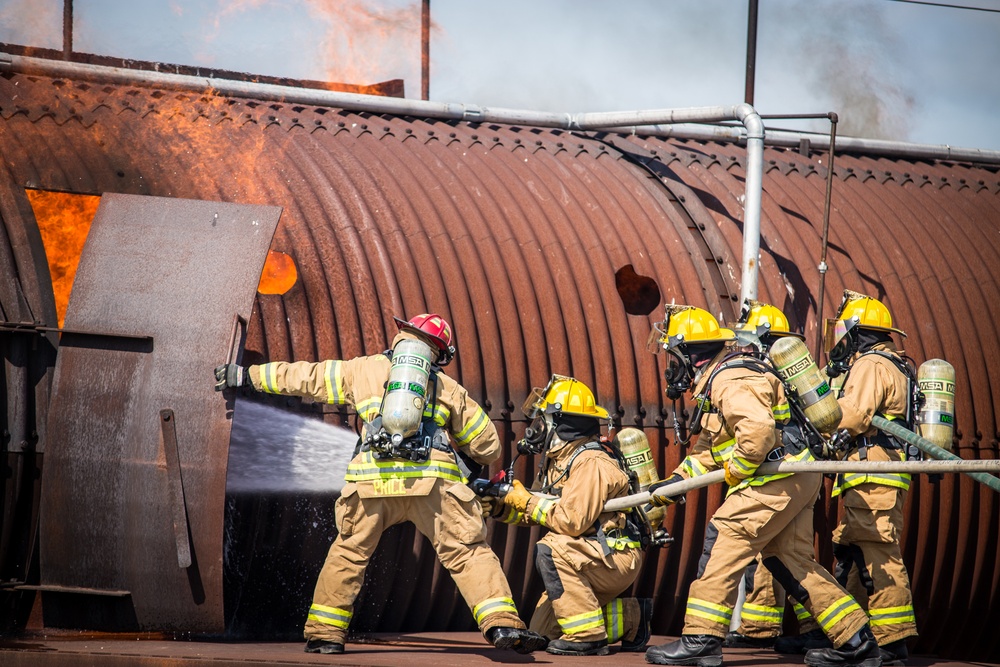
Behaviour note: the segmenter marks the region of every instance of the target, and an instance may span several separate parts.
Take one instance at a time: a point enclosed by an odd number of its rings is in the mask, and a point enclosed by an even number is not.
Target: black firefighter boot
[[[869,626],[865,625],[861,630],[839,648],[830,648],[814,649],[807,651],[804,662],[811,667],[880,667],[882,663],[879,647]]]
[[[621,643],[621,652],[639,652],[645,650],[651,635],[651,624],[653,608],[653,600],[650,598],[638,598],[640,609],[640,616],[638,628],[634,637],[631,641],[623,640]]]
[[[687,665],[701,667],[719,667],[723,661],[721,638],[709,635],[681,635],[680,639],[671,643],[650,647],[646,652],[646,661],[653,664],[672,665]]]
[[[548,643],[546,638],[530,630],[511,627],[494,627],[487,630],[486,637],[496,648],[513,650],[521,654],[528,654],[545,648]]]
[[[883,667],[901,667],[906,664],[908,656],[908,651],[905,638],[904,638],[880,646],[880,653]]]

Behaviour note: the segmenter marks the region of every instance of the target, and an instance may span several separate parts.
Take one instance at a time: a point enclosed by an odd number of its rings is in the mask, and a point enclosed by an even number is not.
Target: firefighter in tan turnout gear
[[[900,541],[903,529],[903,508],[910,482],[909,474],[839,474],[832,494],[843,498],[842,519],[833,534],[838,579],[862,602],[866,602],[871,625],[882,652],[883,664],[900,665],[908,656],[906,639],[918,635],[908,575],[901,554]],[[916,383],[916,372],[911,363],[894,344],[891,334],[906,335],[894,326],[890,311],[879,300],[846,289],[837,318],[826,322],[825,341],[829,360],[827,371],[832,378],[846,373],[838,399],[843,415],[839,427],[854,437],[846,459],[853,461],[898,461],[907,459],[907,446],[871,426],[872,416],[877,415],[913,429],[913,394]]]
[[[668,353],[667,394],[674,401],[693,386],[696,407],[692,422],[699,441],[669,479],[651,486],[651,490],[722,467],[729,490],[726,499],[711,519],[719,533],[702,575],[690,585],[682,634],[678,641],[648,648],[645,659],[654,664],[716,666],[722,665],[722,641],[730,627],[739,582],[747,566],[760,554],[763,563],[818,622],[837,648],[810,650],[804,662],[815,667],[854,666],[880,667],[879,651],[862,608],[815,559],[813,549],[813,507],[823,480],[821,474],[796,474],[756,475],[757,467],[766,460],[812,460],[808,446],[797,452],[781,443],[774,413],[783,414],[786,400],[782,381],[755,356],[733,350],[734,331],[722,328],[709,312],[696,307],[667,305],[667,319],[653,328],[657,342]],[[650,498],[660,505],[659,495]]]
[[[443,565],[449,570],[483,634],[494,646],[527,653],[544,648],[546,639],[527,630],[519,616],[499,561],[487,543],[480,502],[470,486],[458,452],[484,466],[499,458],[502,449],[495,426],[463,387],[439,370],[454,356],[450,325],[440,316],[425,313],[405,322],[396,318],[399,331],[387,353],[341,361],[305,362],[272,362],[243,369],[233,363],[216,368],[217,389],[249,385],[259,392],[303,396],[331,404],[354,406],[363,424],[361,449],[349,464],[345,484],[336,505],[337,534],[320,573],[304,630],[307,652],[342,653],[365,569],[385,529],[408,520],[431,542]]]
[[[496,509],[499,521],[546,527],[548,532],[535,546],[534,560],[545,588],[530,621],[530,629],[549,638],[547,652],[560,655],[597,656],[609,654],[609,645],[621,641],[621,651],[642,652],[650,636],[652,600],[619,597],[636,580],[643,558],[641,529],[631,517],[633,512],[604,512],[604,504],[610,499],[630,494],[630,479],[618,454],[601,437],[600,420],[609,419],[608,411],[597,405],[593,393],[582,381],[554,374],[545,388],[535,388],[524,405],[524,412],[532,421],[518,447],[519,453],[543,456],[531,493],[516,479]]]
[[[740,624],[737,630],[727,634],[723,646],[734,648],[762,648],[780,644],[787,596],[784,589],[767,568],[761,564],[759,557],[745,572],[746,597],[741,609]],[[745,305],[741,318],[733,327],[738,340],[748,349],[753,349],[764,360],[768,359],[767,352],[777,339],[788,336],[804,339],[803,335],[791,331],[787,317],[778,307],[760,302],[750,302]],[[815,641],[804,648],[822,648],[830,645],[826,636],[801,604],[789,597],[802,634]],[[786,408],[780,408],[774,412],[776,421],[782,422],[786,412]],[[714,539],[714,526],[710,522],[705,540]]]

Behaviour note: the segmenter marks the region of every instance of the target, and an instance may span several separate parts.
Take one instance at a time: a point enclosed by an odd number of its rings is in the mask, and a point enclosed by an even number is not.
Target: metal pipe
[[[63,60],[70,60],[73,52],[73,0],[64,0],[63,15]]]
[[[832,461],[763,463],[756,471],[760,474],[797,473],[833,474],[878,472],[883,473],[935,474],[948,473],[963,473],[971,475],[981,475],[1000,483],[1000,479],[987,475],[987,471],[1000,472],[1000,460],[968,460],[960,459],[943,461]],[[692,490],[724,481],[724,471],[720,469],[671,484],[656,490],[655,495],[663,497],[679,496]],[[650,496],[648,491],[609,500],[604,507],[605,511],[618,511],[648,503]]]
[[[754,99],[755,71],[758,14],[758,0],[749,0],[748,14],[747,50],[745,92],[744,102],[753,106]]]
[[[430,41],[430,0],[423,0],[421,16],[421,99],[425,101],[429,99],[429,79],[430,59],[429,55]]]
[[[966,461],[956,455],[936,445],[928,440],[904,427],[875,414],[872,419],[872,423],[875,427],[912,445],[936,459],[951,462]],[[995,491],[1000,492],[1000,478],[979,471],[966,473],[972,478],[986,485]]]
[[[944,160],[990,164],[1000,164],[1000,150],[992,150],[954,147],[949,145],[923,144],[838,136],[836,140],[838,149],[842,152],[855,152],[908,159]],[[666,127],[645,127],[618,128],[624,131],[659,137],[737,143],[744,141],[744,129],[737,126],[674,125]],[[829,137],[821,134],[768,129],[766,144],[777,147],[798,148],[802,139],[808,139],[812,146],[820,150],[829,149]]]
[[[816,312],[817,330],[816,347],[814,353],[814,358],[819,360],[823,337],[823,314],[825,291],[825,277],[828,267],[826,262],[828,247],[830,214],[834,173],[835,147],[836,141],[836,130],[838,119],[837,114],[830,112],[829,117],[831,125],[830,130],[830,141],[828,155],[828,169],[824,208],[823,226],[820,261],[818,265],[818,269],[820,276],[817,299],[817,308]]]
[[[760,207],[762,196],[764,127],[759,115],[750,104],[727,106],[570,114],[481,107],[474,105],[443,103],[349,93],[149,71],[141,71],[43,59],[0,53],[0,71],[53,76],[129,85],[140,85],[202,92],[212,89],[221,95],[334,107],[354,111],[434,118],[469,122],[535,126],[580,131],[620,127],[683,123],[705,123],[738,120],[745,126],[747,148],[742,287],[741,299],[756,299],[760,237]]]

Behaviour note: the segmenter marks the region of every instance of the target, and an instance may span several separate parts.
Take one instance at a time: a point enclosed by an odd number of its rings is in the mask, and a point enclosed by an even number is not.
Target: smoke
[[[0,4],[0,41],[27,46],[58,49],[62,49],[62,2],[55,0],[8,0]]]
[[[308,12],[312,30],[323,33],[316,50],[321,61],[313,66],[325,72],[320,78],[327,81],[360,84],[374,83],[391,79],[420,80],[421,2],[413,0],[385,0],[376,5],[362,0],[220,0],[219,9],[210,18],[213,35],[217,35],[224,24],[240,15],[266,9],[297,13]]]
[[[900,36],[888,22],[883,7],[854,0],[803,3],[786,0],[781,4],[762,5],[758,27],[758,60],[763,81],[767,84],[769,70],[783,72],[784,85],[798,81],[822,107],[805,111],[836,111],[839,117],[838,134],[883,139],[906,140],[913,126],[912,117],[917,107],[916,98],[917,84],[907,80],[902,61],[904,51]],[[787,103],[783,103],[781,113],[789,110]],[[801,98],[801,91],[787,91]]]
[[[316,419],[245,400],[237,400],[234,412],[227,478],[227,492],[257,493],[270,492],[301,492],[306,491],[339,492],[343,485],[348,463],[352,459],[357,436],[353,431],[325,423]]]

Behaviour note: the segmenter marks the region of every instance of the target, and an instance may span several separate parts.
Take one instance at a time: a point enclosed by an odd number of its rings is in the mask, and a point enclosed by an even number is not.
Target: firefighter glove
[[[508,506],[520,512],[525,513],[527,509],[528,502],[532,497],[532,495],[519,480],[514,480],[511,484],[511,489],[503,498],[503,503]]]
[[[669,496],[659,495],[654,492],[676,482],[682,481],[684,477],[678,473],[675,473],[667,479],[651,484],[648,488],[649,496],[649,503],[655,507],[664,507],[675,503],[679,500],[683,499],[683,495]]]
[[[227,388],[236,388],[251,385],[249,374],[247,369],[237,364],[224,364],[215,368],[214,372],[216,381],[215,388],[216,391],[221,391]]]
[[[743,480],[744,478],[738,476],[731,469],[731,463],[728,459],[723,465],[724,474],[726,483],[731,487],[739,485]]]
[[[493,517],[497,511],[498,506],[503,507],[502,503],[498,503],[498,499],[491,496],[480,496],[479,498],[482,510],[482,517],[484,521]]]

